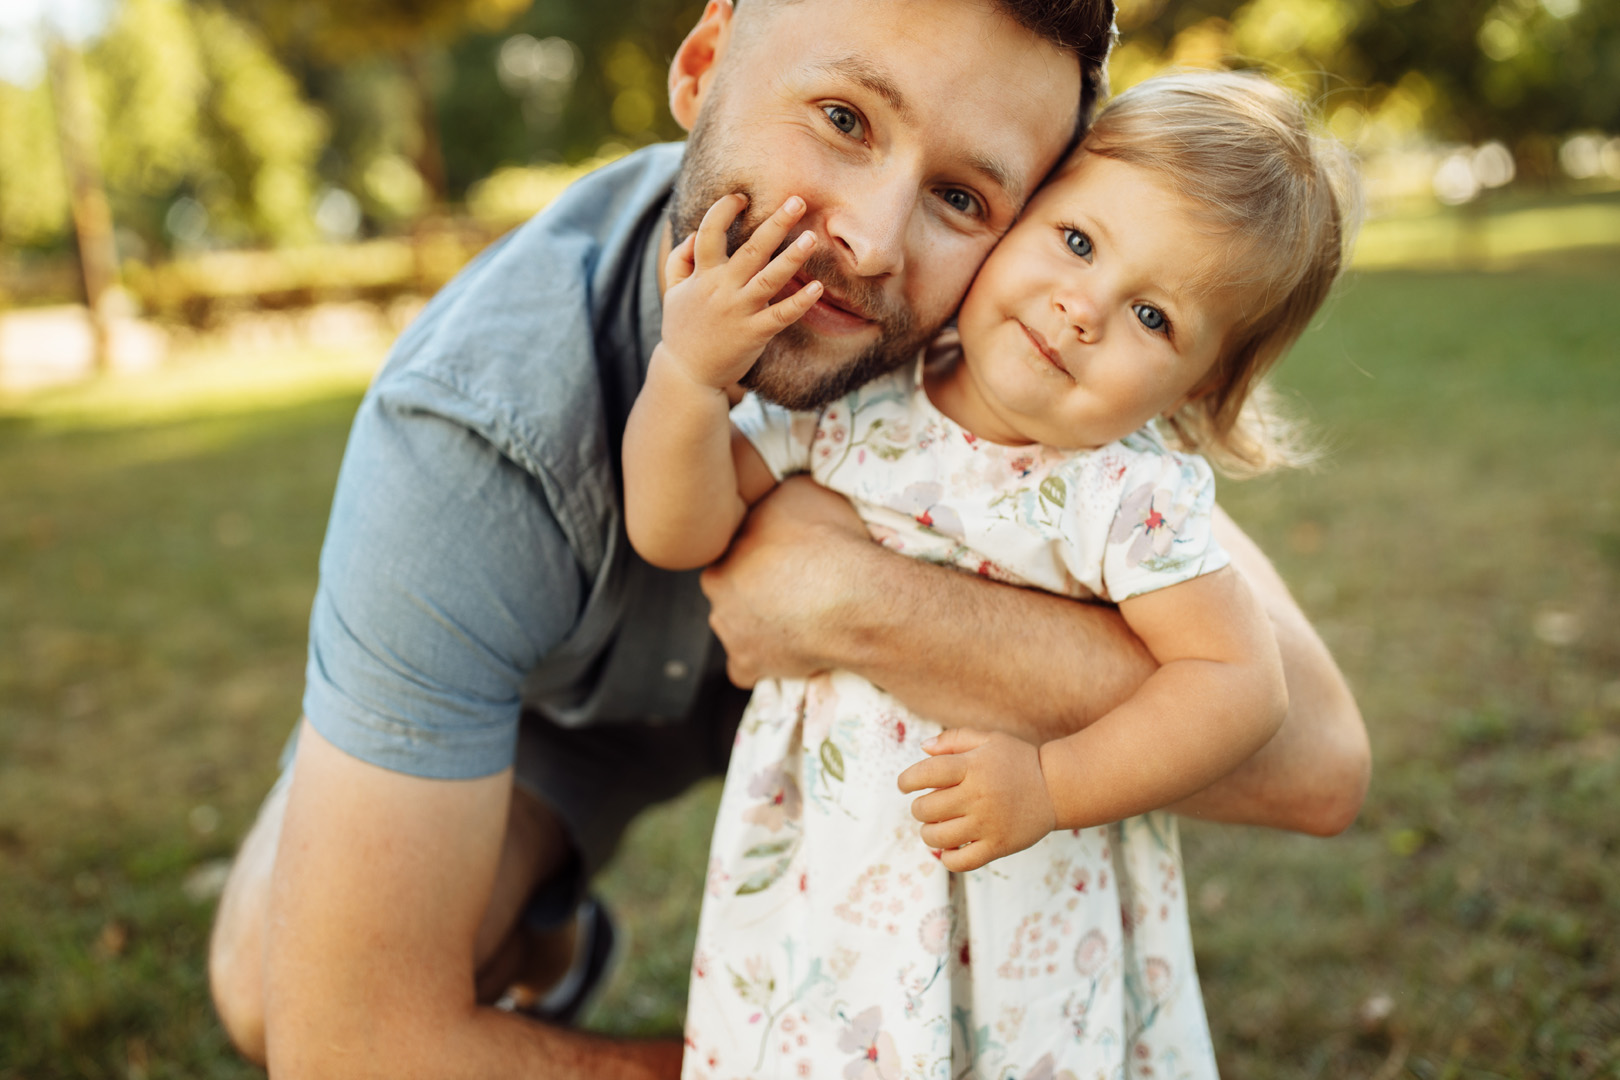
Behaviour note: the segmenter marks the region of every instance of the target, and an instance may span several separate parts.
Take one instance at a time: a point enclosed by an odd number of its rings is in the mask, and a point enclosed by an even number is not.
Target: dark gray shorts
[[[514,764],[514,782],[557,812],[574,844],[576,857],[561,881],[549,883],[546,891],[569,913],[591,879],[612,857],[629,822],[644,809],[682,794],[698,781],[724,773],[750,691],[738,689],[725,678],[723,652],[716,646],[690,712],[681,720],[653,719],[606,720],[584,727],[562,727],[533,710],[522,713]],[[282,751],[278,788],[289,781],[299,728],[296,724]]]
[[[542,800],[558,813],[575,845],[581,864],[577,870],[586,882],[612,857],[628,824],[642,810],[683,793],[699,780],[725,773],[739,722],[751,692],[731,686],[722,668],[708,672],[688,716],[680,720],[606,720],[584,727],[564,728],[531,711],[522,715],[515,760],[514,783]]]

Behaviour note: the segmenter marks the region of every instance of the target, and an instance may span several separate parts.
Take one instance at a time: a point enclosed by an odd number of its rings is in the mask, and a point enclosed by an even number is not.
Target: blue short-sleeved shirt
[[[311,723],[334,745],[370,763],[423,777],[464,778],[490,774],[511,764],[520,709],[535,707],[563,724],[686,714],[713,642],[696,574],[658,571],[634,556],[622,526],[618,446],[661,326],[656,252],[682,145],[649,147],[581,179],[543,213],[487,250],[440,293],[399,340],[360,406],[340,471],[312,614],[304,710]]]

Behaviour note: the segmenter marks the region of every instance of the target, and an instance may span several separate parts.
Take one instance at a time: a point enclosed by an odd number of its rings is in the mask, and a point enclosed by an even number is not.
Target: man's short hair
[[[1082,82],[1078,130],[1075,135],[1076,141],[1088,125],[1096,109],[1107,93],[1107,62],[1115,35],[1115,0],[989,0],[993,7],[1025,29],[1075,56],[1081,66]],[[768,0],[748,0],[755,5]]]
[[[1115,36],[1115,0],[991,0],[994,6],[1032,33],[1075,55],[1081,65],[1082,87],[1080,118],[1082,128],[1088,125],[1097,107],[1107,93],[1107,61]]]

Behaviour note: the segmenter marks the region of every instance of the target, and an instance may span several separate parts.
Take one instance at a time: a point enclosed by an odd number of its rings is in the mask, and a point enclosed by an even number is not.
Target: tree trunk
[[[108,338],[103,300],[108,289],[116,284],[118,276],[117,256],[111,215],[98,163],[95,126],[81,54],[56,37],[49,44],[49,71],[60,146],[69,189],[69,197],[86,304],[90,314],[94,337],[94,361],[97,371],[105,371],[109,365]]]

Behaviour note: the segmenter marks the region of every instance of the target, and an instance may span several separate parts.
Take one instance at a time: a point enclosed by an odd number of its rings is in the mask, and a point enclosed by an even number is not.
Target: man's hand
[[[728,675],[734,684],[746,688],[767,677],[804,677],[831,666],[824,652],[816,647],[815,634],[824,627],[838,625],[838,617],[861,602],[862,561],[886,554],[869,540],[866,530],[847,500],[804,477],[789,478],[753,507],[724,558],[704,572],[701,585],[711,604],[710,624],[728,653]]]
[[[931,757],[902,771],[897,784],[903,793],[934,789],[912,802],[912,815],[924,824],[919,833],[926,844],[942,850],[941,861],[949,871],[960,872],[980,868],[994,859],[1028,848],[1057,827],[1055,810],[1042,773],[1039,749],[1009,734],[957,728],[948,730],[922,744]]]

